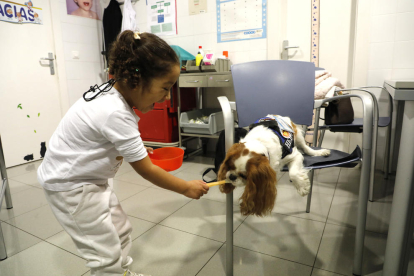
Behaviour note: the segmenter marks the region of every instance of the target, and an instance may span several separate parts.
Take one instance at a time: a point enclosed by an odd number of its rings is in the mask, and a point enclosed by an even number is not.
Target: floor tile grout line
[[[172,213],[157,223],[158,224],[159,224],[164,221],[168,218],[170,217],[177,212],[183,208],[187,205],[194,201],[194,199],[192,199],[186,203]]]
[[[49,204],[47,203],[45,204],[44,204],[39,207],[35,208],[23,213],[13,217],[9,218],[6,220],[0,220],[0,221],[4,221],[5,222],[12,219],[19,217],[25,214],[29,213],[33,211],[41,208]],[[12,210],[15,208],[10,208],[12,209],[5,209],[8,210]],[[1,208],[0,211],[2,210]],[[10,224],[9,222],[8,224]]]
[[[328,270],[315,267],[313,268],[315,268],[319,270],[320,270],[332,273],[337,275],[346,276],[348,275],[344,274]],[[313,274],[313,270],[312,268],[312,272]]]
[[[46,240],[43,241],[47,243],[48,243],[48,244],[53,246],[64,251],[73,255],[77,257],[86,261],[88,260],[78,255],[74,254],[74,253],[67,250],[61,247],[50,242]],[[59,233],[61,233],[60,231]]]
[[[37,242],[34,244],[20,251],[19,251],[11,256],[7,256],[9,257],[7,258],[12,257],[32,247],[44,241],[45,241],[45,240],[34,235],[26,231],[15,226],[5,222],[2,222],[8,224],[9,226],[17,229],[23,232],[24,232],[29,235],[35,237],[35,238],[40,240],[41,241]],[[7,248],[6,249],[7,251]]]
[[[220,250],[225,244],[224,242],[214,253],[207,261],[200,269],[195,275],[196,276],[200,273],[203,269],[213,258]]]
[[[158,224],[155,224],[148,229],[139,235],[135,238],[133,240],[131,237],[131,245],[132,243],[133,242],[142,236],[149,231],[156,227]]]
[[[167,228],[178,231],[188,234],[198,237],[210,240],[216,242],[220,243],[224,243],[225,241],[224,242],[222,241],[217,240],[203,236],[189,232],[169,226],[161,224],[156,225],[159,226],[161,226]]]
[[[47,241],[45,240],[48,239],[60,233],[65,230],[62,228],[62,230],[45,238],[40,237],[33,233],[28,232],[28,231],[21,228],[12,224],[7,222],[2,222],[7,224],[8,224],[8,225],[18,229],[26,233],[39,239],[43,241]]]
[[[311,276],[314,270],[317,259],[322,242],[326,227],[329,216],[329,215],[332,205],[333,202],[336,189],[339,179],[342,170],[341,168],[337,177],[334,193],[331,199],[331,202],[329,208],[324,225],[324,227],[321,235],[320,240],[318,247],[316,251],[315,258],[312,267]]]
[[[239,248],[252,252],[264,255],[275,258],[286,261],[291,262],[297,264],[298,264],[312,268],[312,266],[307,264],[305,264],[295,261],[283,258],[276,256],[261,252],[253,250],[239,246],[235,245],[232,246],[235,247]]]
[[[126,200],[143,192],[151,188],[152,187],[146,187],[146,188],[132,195],[127,197],[122,200],[119,200],[119,203],[121,203]],[[116,194],[114,190],[112,189],[115,194]]]

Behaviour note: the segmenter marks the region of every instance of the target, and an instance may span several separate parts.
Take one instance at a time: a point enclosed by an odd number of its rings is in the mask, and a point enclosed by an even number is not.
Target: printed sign
[[[31,0],[22,4],[17,3],[9,1],[0,1],[0,21],[3,21],[11,23],[18,23],[22,24],[26,23],[37,24],[43,24],[43,13],[42,9],[34,6]]]
[[[217,11],[217,43],[224,42],[243,40],[267,38],[266,37],[267,6],[267,0],[247,0],[243,1],[233,0],[216,0]]]

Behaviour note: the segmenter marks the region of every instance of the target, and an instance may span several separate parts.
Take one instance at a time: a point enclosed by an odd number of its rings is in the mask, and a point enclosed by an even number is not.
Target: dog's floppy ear
[[[235,166],[234,163],[236,159],[240,157],[242,152],[245,148],[244,144],[240,143],[237,143],[232,145],[232,146],[227,153],[225,158],[219,169],[218,174],[218,180],[225,180],[226,178],[226,173],[231,170],[235,170]],[[219,186],[219,188],[222,193],[227,193],[225,194],[232,192],[235,188],[236,187],[229,183],[224,184]]]
[[[240,198],[240,209],[242,214],[246,216],[252,214],[260,217],[269,214],[273,209],[276,197],[277,190],[276,189],[276,173],[270,166],[268,159],[260,154],[252,153],[254,156],[247,162],[247,183],[243,194]]]

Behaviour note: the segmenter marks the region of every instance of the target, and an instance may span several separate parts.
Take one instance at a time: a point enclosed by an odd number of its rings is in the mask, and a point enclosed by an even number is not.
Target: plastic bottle
[[[196,56],[196,66],[200,66],[201,63],[203,59],[203,56],[200,52],[200,50]]]
[[[202,48],[202,46],[199,46],[198,52],[203,56],[203,59],[205,54]]]

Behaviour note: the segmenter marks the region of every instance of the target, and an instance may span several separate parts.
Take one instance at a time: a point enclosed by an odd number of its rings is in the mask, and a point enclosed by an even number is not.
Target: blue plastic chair
[[[231,104],[226,97],[218,97],[223,111],[226,136],[226,151],[232,146],[234,134],[234,120],[232,110],[237,110],[239,127],[246,127],[257,119],[269,114],[276,114],[290,117],[294,123],[307,126],[311,125],[314,106],[316,107],[317,117],[319,117],[319,107],[330,99],[321,100],[316,104],[314,103],[315,67],[313,63],[308,62],[277,60],[266,60],[233,65],[231,68],[235,93],[236,102]],[[333,160],[324,163],[306,165],[306,155],[304,163],[307,168],[311,169],[311,190],[308,196],[307,213],[310,209],[314,170],[334,166],[347,166],[359,160],[362,164],[361,171],[357,224],[356,231],[355,252],[353,273],[361,276],[362,266],[362,259],[367,211],[371,159],[372,129],[367,128],[363,133],[362,156],[369,156],[362,161],[360,157],[345,160],[341,157],[338,163]],[[227,231],[226,276],[233,275],[233,193],[228,193],[227,198],[227,219],[226,223]],[[357,97],[363,102],[364,125],[373,125],[373,104],[370,95],[364,94],[360,95],[348,95],[335,97],[340,98]],[[318,128],[318,122],[315,122],[315,127]],[[314,139],[314,145],[317,137],[315,134]],[[333,152],[341,153],[333,150]]]

